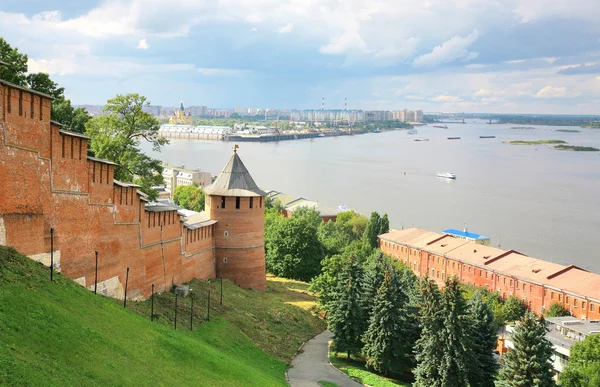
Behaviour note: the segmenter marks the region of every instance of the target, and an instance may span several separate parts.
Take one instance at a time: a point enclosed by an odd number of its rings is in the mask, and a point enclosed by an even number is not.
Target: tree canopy
[[[200,212],[204,210],[205,202],[205,195],[203,190],[199,187],[195,185],[183,185],[179,186],[174,190],[173,199],[175,203],[185,209],[193,211]]]
[[[155,150],[160,150],[163,145],[168,144],[168,140],[158,136],[159,125],[157,120],[142,109],[150,104],[146,98],[137,94],[129,94],[125,95],[118,95],[112,99],[108,100],[104,108],[104,115],[91,119],[86,126],[86,134],[92,138],[90,149],[96,157],[107,159],[118,164],[115,173],[115,179],[127,182],[133,181],[141,186],[141,190],[149,195],[150,199],[156,199],[157,193],[152,187],[163,183],[162,173],[163,169],[161,162],[148,156],[140,151],[138,147],[142,140],[150,142]]]
[[[10,65],[2,70],[2,78],[8,81],[49,95],[53,97],[51,113],[51,119],[64,125],[70,130],[81,133],[85,132],[85,124],[92,118],[84,108],[75,108],[71,105],[71,101],[65,98],[64,93],[65,89],[52,80],[47,73],[28,73],[27,55],[20,53],[17,48],[12,48],[4,39],[0,37],[0,59]]]
[[[584,341],[574,344],[570,349],[570,354],[567,366],[559,376],[560,386],[569,387],[600,386],[600,334],[594,334],[586,337]]]

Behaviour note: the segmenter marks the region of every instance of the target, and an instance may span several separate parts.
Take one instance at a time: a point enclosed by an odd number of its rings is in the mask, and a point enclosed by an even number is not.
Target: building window
[[[566,304],[569,304],[570,301],[568,295],[566,298]]]
[[[226,208],[226,197],[222,196],[221,199],[221,208],[224,209]]]
[[[559,301],[562,301],[562,294],[559,293],[558,298]]]
[[[512,287],[513,285],[513,280],[511,278],[510,282],[510,285],[508,286]]]
[[[261,195],[260,199],[260,203],[259,204],[261,209],[263,205],[263,198]]]
[[[249,202],[249,208],[252,209],[253,207],[253,197],[250,197]]]
[[[452,262],[452,267],[454,270],[455,266],[455,262]]]
[[[485,277],[487,280],[488,278],[488,273],[486,270]]]
[[[472,271],[472,267],[469,267],[469,273],[473,272]]]
[[[530,290],[530,293],[534,292],[533,291],[533,286],[531,285],[529,286]]]
[[[583,300],[581,306],[585,311],[586,305],[585,300],[584,302]]]
[[[240,197],[236,197],[236,209],[240,209]]]
[[[432,269],[432,277],[435,277],[435,269]]]
[[[554,298],[554,292],[551,292],[550,297],[553,301]]]
[[[526,289],[526,285],[524,282],[522,285],[523,291],[527,290]]]
[[[578,300],[575,298],[573,301],[573,305],[576,309],[578,306]]]
[[[442,273],[442,280],[445,280],[445,273]]]
[[[594,312],[594,304],[590,303],[590,311],[593,312]]]

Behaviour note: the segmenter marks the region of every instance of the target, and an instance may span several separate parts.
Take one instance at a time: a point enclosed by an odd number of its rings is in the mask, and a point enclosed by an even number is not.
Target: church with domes
[[[170,117],[169,122],[169,124],[176,125],[191,125],[192,123],[192,119],[191,112],[185,112],[185,107],[184,109],[183,101],[181,101],[180,104],[180,108],[177,110],[175,110],[174,115]]]

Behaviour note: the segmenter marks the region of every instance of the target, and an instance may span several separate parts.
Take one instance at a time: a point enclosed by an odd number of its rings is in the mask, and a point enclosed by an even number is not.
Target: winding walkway
[[[291,387],[312,387],[319,386],[318,381],[327,381],[335,384],[341,387],[359,387],[363,385],[351,379],[346,375],[329,364],[328,351],[328,343],[334,335],[329,331],[325,331],[304,344],[301,351],[292,361],[292,365],[286,374]]]

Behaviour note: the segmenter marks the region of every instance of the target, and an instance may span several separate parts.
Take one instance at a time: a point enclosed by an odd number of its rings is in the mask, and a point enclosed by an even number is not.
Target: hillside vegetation
[[[209,322],[195,323],[193,332],[183,326],[176,331],[166,325],[167,316],[159,317],[165,324],[150,322],[149,318],[133,313],[114,300],[97,296],[61,275],[55,275],[55,282],[49,282],[48,269],[19,254],[13,249],[0,246],[0,385],[161,385],[278,386],[285,385],[285,362],[270,356],[252,343],[248,337],[256,331],[270,329],[274,322],[265,309],[259,313],[259,293],[250,291],[230,291],[221,316],[216,308]],[[302,314],[290,314],[299,321],[314,317],[296,306],[283,303],[286,291],[273,290],[270,285],[268,302],[280,303],[274,307],[282,311],[279,324],[287,325],[287,307],[299,310]],[[244,298],[247,309],[232,309],[234,297]],[[259,343],[287,341],[285,337],[253,340]],[[249,326],[244,333],[238,327],[244,320]],[[279,358],[286,358],[290,351],[285,351]],[[280,334],[282,330],[273,330],[270,335]],[[131,303],[132,308],[147,305]]]

